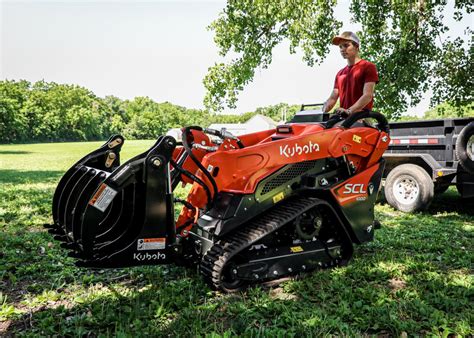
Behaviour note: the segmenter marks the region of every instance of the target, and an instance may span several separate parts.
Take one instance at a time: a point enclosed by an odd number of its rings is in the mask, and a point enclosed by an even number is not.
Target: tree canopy
[[[471,28],[466,27],[464,36],[450,38],[445,12],[448,5],[446,1],[426,0],[413,1],[353,0],[350,7],[353,23],[361,23],[362,29],[359,33],[362,47],[362,56],[377,64],[381,80],[376,89],[375,108],[396,119],[409,107],[418,103],[426,91],[431,90],[433,94],[431,104],[435,105],[445,101],[454,107],[466,106],[473,101],[474,47]],[[271,64],[273,48],[286,39],[290,43],[290,53],[295,53],[298,48],[303,52],[303,60],[310,66],[321,63],[329,52],[331,38],[338,33],[342,23],[337,20],[334,12],[337,1],[303,0],[290,1],[274,0],[229,0],[221,15],[209,26],[215,33],[215,42],[222,56],[236,56],[227,63],[217,63],[210,69],[204,80],[207,91],[204,102],[209,109],[219,111],[226,106],[235,108],[239,92],[253,79],[256,67],[266,68]],[[459,21],[474,10],[474,3],[469,0],[456,0],[454,4],[454,20]]]
[[[85,141],[105,139],[116,132],[130,139],[153,139],[173,128],[179,128],[190,125],[198,125],[206,127],[213,123],[241,123],[245,122],[257,113],[273,118],[277,121],[281,120],[283,111],[289,119],[296,111],[298,106],[290,106],[284,103],[262,108],[240,115],[212,114],[205,110],[187,108],[167,102],[158,103],[147,97],[137,97],[132,100],[122,100],[114,96],[98,97],[91,91],[81,86],[41,81],[33,83],[24,80],[14,81],[0,81],[0,143],[36,142],[53,141]]]

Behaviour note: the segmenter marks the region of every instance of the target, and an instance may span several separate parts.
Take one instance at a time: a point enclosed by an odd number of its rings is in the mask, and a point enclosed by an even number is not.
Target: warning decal
[[[101,211],[104,212],[106,209],[110,204],[118,192],[116,191],[105,184],[102,184],[97,191],[93,197],[90,201],[89,204]]]
[[[166,243],[166,238],[146,238],[142,239],[138,239],[137,244],[137,250],[160,250],[165,249]]]
[[[284,193],[282,192],[278,193],[277,195],[273,196],[273,203],[276,203],[284,199]]]

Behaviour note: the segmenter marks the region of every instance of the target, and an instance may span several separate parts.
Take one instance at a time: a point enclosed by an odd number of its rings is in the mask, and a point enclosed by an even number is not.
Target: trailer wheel
[[[426,209],[432,201],[434,194],[434,184],[432,180],[425,170],[419,166],[412,164],[404,164],[394,168],[388,175],[385,184],[385,196],[388,204],[397,209],[404,212],[411,212]]]
[[[463,128],[457,138],[455,152],[461,166],[469,173],[474,174],[474,122],[471,122]]]

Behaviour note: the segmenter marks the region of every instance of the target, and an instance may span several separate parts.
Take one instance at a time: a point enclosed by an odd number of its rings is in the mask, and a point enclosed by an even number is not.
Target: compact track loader
[[[125,139],[120,135],[112,136],[103,146],[84,157],[65,173],[57,186],[52,203],[53,223],[46,226],[77,261],[77,266],[103,268],[172,263],[197,267],[206,281],[212,288],[227,292],[236,291],[256,283],[266,283],[317,269],[345,265],[353,254],[353,244],[371,241],[379,224],[374,218],[374,207],[384,168],[382,155],[389,145],[388,124],[384,116],[376,112],[366,111],[355,114],[344,120],[336,115],[324,122],[287,123],[274,129],[236,137],[228,132],[190,126],[182,129],[182,143],[170,136],[161,136],[149,150],[121,164],[119,155]],[[186,199],[174,198],[173,191],[180,184],[193,184]],[[357,120],[370,117],[378,121],[376,127],[361,125]],[[180,215],[175,219],[175,208],[180,205]]]

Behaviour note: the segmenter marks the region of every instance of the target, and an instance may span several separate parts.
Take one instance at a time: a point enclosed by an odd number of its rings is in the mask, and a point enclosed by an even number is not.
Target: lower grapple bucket
[[[174,138],[164,135],[147,151],[120,165],[119,153],[124,142],[123,136],[117,135],[111,137],[103,146],[84,157],[66,172],[58,184],[53,199],[53,224],[46,226],[56,239],[63,242],[61,246],[70,250],[69,256],[77,258],[77,265],[92,267],[119,267],[137,265],[162,264],[169,262],[175,238],[173,200],[170,183],[169,163],[176,145]]]

